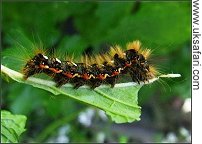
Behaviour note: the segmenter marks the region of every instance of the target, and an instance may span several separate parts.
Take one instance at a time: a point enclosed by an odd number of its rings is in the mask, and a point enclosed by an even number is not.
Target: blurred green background
[[[107,51],[110,45],[119,44],[124,47],[127,42],[135,40],[140,40],[144,47],[152,48],[155,61],[155,63],[162,73],[180,73],[183,77],[174,79],[166,79],[144,87],[139,91],[139,104],[142,108],[142,112],[141,121],[127,124],[117,124],[110,122],[103,112],[99,110],[71,99],[61,97],[57,98],[48,92],[26,85],[17,83],[12,81],[7,82],[3,78],[2,85],[2,99],[1,108],[8,110],[16,114],[25,114],[28,118],[26,128],[27,129],[20,139],[21,142],[190,142],[191,138],[191,116],[190,109],[187,110],[187,101],[189,101],[191,96],[191,70],[190,72],[191,60],[190,50],[191,42],[191,7],[190,2],[122,2],[19,2],[3,2],[2,5],[2,52],[10,48],[14,48],[15,42],[11,39],[16,36],[16,30],[21,32],[25,38],[27,38],[34,42],[38,38],[46,48],[53,48],[62,53],[74,54],[76,57],[80,57],[83,53],[97,53]],[[20,43],[24,43],[23,42],[16,40]],[[8,65],[6,62],[2,64]]]

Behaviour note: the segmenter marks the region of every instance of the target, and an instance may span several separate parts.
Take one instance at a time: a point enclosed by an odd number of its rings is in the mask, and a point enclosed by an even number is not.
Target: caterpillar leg
[[[91,90],[92,89],[96,89],[95,88],[100,86],[103,82],[104,81],[94,79],[91,81],[90,82],[88,85],[90,85]]]
[[[112,89],[115,85],[118,78],[118,76],[113,76],[115,77],[110,77],[106,79],[106,83],[110,84]]]
[[[62,87],[60,86],[64,85],[69,82],[69,80],[66,76],[65,78],[63,74],[56,74],[53,78],[53,79],[56,83],[56,87]]]
[[[130,75],[133,81],[134,82],[138,82],[136,83],[140,84],[140,81],[137,74],[138,73],[130,72]]]
[[[72,84],[73,84],[74,89],[77,89],[82,86],[86,84],[85,80],[84,82],[82,78],[73,78],[75,79],[71,79],[70,82]]]

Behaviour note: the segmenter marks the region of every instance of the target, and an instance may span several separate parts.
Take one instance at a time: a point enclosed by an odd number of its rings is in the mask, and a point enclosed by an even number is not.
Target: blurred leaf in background
[[[19,142],[19,138],[21,134],[25,131],[25,126],[26,120],[27,118],[23,115],[14,115],[9,112],[10,111],[1,110],[1,142],[4,143],[15,143]]]
[[[191,132],[190,115],[184,114],[181,109],[185,99],[190,98],[191,86],[191,72],[189,69],[191,65],[190,48],[191,44],[190,40],[191,36],[191,5],[189,1],[179,2],[175,1],[153,2],[87,2],[6,2],[2,2],[2,15],[3,19],[2,36],[2,53],[6,52],[11,48],[15,54],[19,55],[16,50],[16,41],[26,47],[27,39],[37,43],[42,42],[45,48],[73,55],[78,58],[84,53],[94,54],[107,51],[111,45],[119,44],[124,47],[127,42],[138,39],[142,42],[143,46],[153,49],[153,60],[162,73],[179,73],[183,76],[179,79],[160,81],[148,86],[144,86],[139,93],[139,102],[143,109],[143,114],[140,122],[128,125],[117,125],[111,124],[109,120],[102,120],[102,116],[96,112],[93,113],[92,124],[88,127],[83,126],[77,119],[80,112],[87,106],[70,99],[67,100],[61,97],[57,98],[53,97],[50,93],[28,86],[12,82],[10,83],[2,82],[3,87],[2,92],[4,95],[2,104],[2,108],[8,109],[12,112],[18,114],[24,114],[28,117],[27,126],[27,130],[23,135],[22,142],[38,142],[42,141],[59,142],[66,141],[75,142],[95,142],[102,139],[106,142],[116,142],[121,141],[134,142],[149,142],[154,141],[155,136],[159,134],[158,141],[163,141],[164,137],[169,136],[169,132],[179,133],[180,127],[184,127]],[[11,61],[18,71],[22,65],[18,66],[15,60],[6,61],[5,57],[2,56],[3,64],[8,65]],[[179,139],[179,142],[189,142],[185,139]],[[15,31],[20,31],[23,35],[18,35]],[[60,121],[61,117],[65,119]],[[73,116],[69,119],[66,117]]]

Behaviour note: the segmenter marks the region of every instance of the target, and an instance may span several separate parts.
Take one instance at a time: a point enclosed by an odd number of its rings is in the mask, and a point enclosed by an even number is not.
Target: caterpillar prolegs
[[[43,53],[44,52],[39,52],[32,58],[27,62],[23,69],[24,78],[26,79],[31,76],[36,74],[43,73],[48,74],[46,75],[51,76],[57,87],[59,87],[67,83],[73,84],[74,88],[78,88],[83,85],[89,85],[93,89],[103,84],[108,84],[114,87],[119,77],[123,75],[129,74],[133,82],[137,82],[138,83],[142,82],[146,82],[150,79],[156,77],[158,73],[154,67],[148,63],[148,59],[151,53],[151,49],[142,49],[140,41],[133,41],[126,45],[127,50],[123,50],[120,46],[111,47],[109,52],[102,55],[101,54],[94,56],[86,56],[86,55],[82,57],[80,62],[73,62],[73,60],[61,60],[55,57],[50,57]]]

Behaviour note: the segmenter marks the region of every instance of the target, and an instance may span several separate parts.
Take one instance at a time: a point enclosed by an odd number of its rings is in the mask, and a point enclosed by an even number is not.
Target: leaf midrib
[[[85,101],[77,98],[77,97],[71,95],[59,90],[59,89],[56,88],[55,90],[59,92],[59,93],[70,97],[76,99],[85,103],[87,103],[93,106],[95,106],[106,111],[108,111],[112,113],[116,113],[115,114],[128,118],[127,117],[133,118],[135,116],[130,116],[129,114],[125,115],[121,113],[117,113],[116,111],[113,111],[109,109],[105,109],[104,107],[101,107],[95,104],[92,105],[92,104]]]

